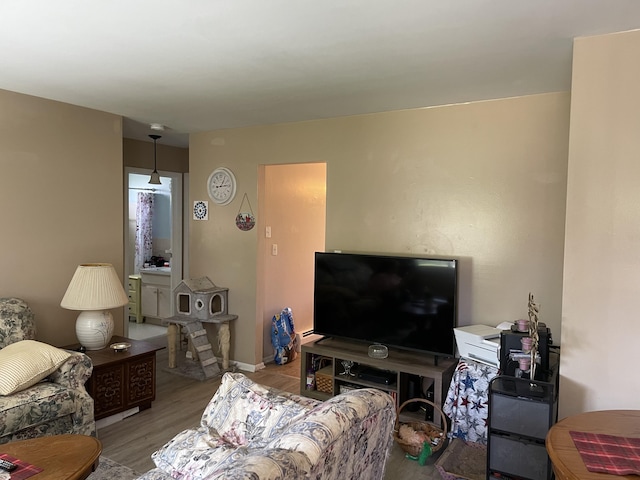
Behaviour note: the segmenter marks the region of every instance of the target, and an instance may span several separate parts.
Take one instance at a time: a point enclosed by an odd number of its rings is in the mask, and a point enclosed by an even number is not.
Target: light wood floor
[[[194,380],[162,371],[167,365],[168,353],[166,349],[157,352],[156,398],[151,408],[140,412],[119,422],[99,429],[98,436],[103,445],[103,455],[140,473],[144,472],[155,467],[151,459],[151,454],[179,432],[187,428],[197,427],[203,411],[220,384],[220,378],[202,381]],[[299,358],[289,364],[281,366],[269,363],[265,369],[255,373],[241,372],[259,383],[294,393],[299,393],[300,383],[299,371],[300,367]]]

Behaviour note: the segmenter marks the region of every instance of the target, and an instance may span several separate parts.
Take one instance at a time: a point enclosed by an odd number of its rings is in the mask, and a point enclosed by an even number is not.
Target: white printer
[[[467,326],[454,328],[455,337],[460,357],[491,365],[499,368],[500,362],[500,329],[485,325],[471,325]]]

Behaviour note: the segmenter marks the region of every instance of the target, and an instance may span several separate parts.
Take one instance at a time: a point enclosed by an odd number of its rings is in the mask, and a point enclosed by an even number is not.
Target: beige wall
[[[560,417],[585,411],[620,408],[637,409],[640,385],[637,379],[637,341],[640,337],[637,302],[640,295],[640,76],[640,31],[625,33],[576,39],[574,49],[566,233],[565,275],[562,320],[562,342],[560,400]]]
[[[161,144],[163,140],[159,138],[156,145],[157,149],[156,153],[157,167],[158,171],[163,171],[185,173],[189,171],[189,150],[186,148],[180,148]],[[153,170],[154,156],[153,141],[142,141],[124,138],[123,141],[123,161],[125,167],[132,167],[143,168]]]
[[[74,325],[78,313],[61,309],[60,302],[78,263],[109,262],[122,276],[123,242],[122,144],[121,117],[106,113],[43,99],[0,90],[0,215],[2,219],[2,234],[0,238],[0,297],[18,296],[27,301],[35,314],[39,339],[59,346],[76,342]],[[113,310],[117,334],[122,332],[123,310]]]
[[[390,253],[453,256],[461,258],[459,324],[483,323],[492,325],[526,316],[528,292],[532,292],[541,307],[541,319],[551,327],[555,341],[559,343],[561,306],[569,113],[569,93],[555,93],[458,105],[192,134],[190,140],[190,201],[207,199],[205,181],[213,169],[222,165],[232,169],[238,180],[238,196],[226,207],[212,207],[208,222],[191,222],[191,276],[208,275],[217,284],[230,288],[230,310],[240,316],[233,329],[232,359],[255,365],[262,359],[262,312],[256,312],[256,274],[257,231],[240,232],[233,222],[245,191],[255,209],[259,165],[327,162],[326,248]]]
[[[264,276],[258,275],[258,292],[262,292],[263,298],[262,307],[258,306],[263,312],[263,360],[270,360],[274,353],[271,338],[271,325],[273,316],[289,306],[292,310],[296,332],[302,333],[313,328],[313,317],[314,251],[324,251],[326,206],[326,165],[322,163],[308,164],[269,165],[264,167],[264,182],[260,197],[263,208],[259,217],[258,228],[259,262],[264,262]],[[271,238],[265,238],[265,226],[270,226]],[[273,255],[273,245],[277,245],[277,255]]]

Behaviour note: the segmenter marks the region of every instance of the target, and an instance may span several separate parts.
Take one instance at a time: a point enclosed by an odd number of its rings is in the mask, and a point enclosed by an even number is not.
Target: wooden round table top
[[[43,471],[34,476],[34,480],[83,480],[94,471],[98,464],[98,460],[102,450],[102,444],[97,438],[83,435],[66,434],[62,435],[48,436],[25,440],[12,442],[0,445],[0,453],[5,453],[43,469]]]
[[[553,469],[557,480],[596,480],[631,479],[638,480],[638,475],[630,475],[626,476],[589,472],[586,467],[577,449],[574,444],[569,432],[574,431],[630,437],[640,437],[640,410],[606,410],[589,412],[566,417],[551,427],[546,438],[546,449],[553,465]]]

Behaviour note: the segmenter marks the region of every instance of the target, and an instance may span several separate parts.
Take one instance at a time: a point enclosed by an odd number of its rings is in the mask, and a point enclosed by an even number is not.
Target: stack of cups
[[[531,365],[531,359],[529,358],[520,358],[519,360],[518,358],[519,365],[519,369],[524,372],[530,371],[529,370]]]

